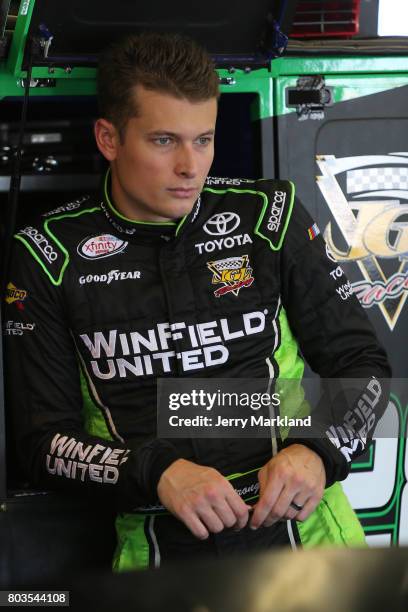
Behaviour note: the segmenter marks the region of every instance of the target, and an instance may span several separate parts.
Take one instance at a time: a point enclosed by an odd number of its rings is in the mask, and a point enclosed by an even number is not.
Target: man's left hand
[[[276,522],[283,519],[295,519],[303,522],[314,510],[322,498],[326,480],[325,468],[322,460],[318,454],[302,444],[294,444],[283,449],[259,470],[258,477],[260,485],[260,499],[254,507],[253,515],[250,522],[250,527],[255,529],[261,526],[269,527]]]

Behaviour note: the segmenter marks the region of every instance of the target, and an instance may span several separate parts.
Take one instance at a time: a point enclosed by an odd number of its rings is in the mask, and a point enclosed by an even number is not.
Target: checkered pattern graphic
[[[401,167],[373,167],[347,171],[347,193],[352,193],[390,189],[397,189],[401,190],[408,189],[408,165]]]
[[[226,259],[212,262],[211,263],[218,272],[228,269],[238,269],[244,266],[244,258],[230,258]]]

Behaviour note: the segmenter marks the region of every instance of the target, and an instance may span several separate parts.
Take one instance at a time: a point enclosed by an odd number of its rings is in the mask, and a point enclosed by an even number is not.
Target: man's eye
[[[201,145],[206,145],[210,143],[211,142],[211,138],[209,137],[201,137],[196,141]]]
[[[154,142],[159,145],[163,146],[167,145],[171,143],[171,139],[170,137],[162,136],[154,139]]]

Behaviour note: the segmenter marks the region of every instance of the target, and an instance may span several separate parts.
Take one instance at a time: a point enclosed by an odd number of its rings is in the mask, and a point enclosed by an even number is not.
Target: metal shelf
[[[75,188],[75,190],[93,190],[97,189],[100,181],[100,175],[84,174],[85,175],[74,174],[61,174],[59,175],[46,176],[38,175],[24,175],[21,179],[21,187],[20,191],[24,192],[49,191],[69,191]],[[10,176],[0,176],[0,192],[8,192],[10,184]]]

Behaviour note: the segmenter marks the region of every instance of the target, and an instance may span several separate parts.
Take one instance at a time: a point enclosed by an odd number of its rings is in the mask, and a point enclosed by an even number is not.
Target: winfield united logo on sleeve
[[[333,155],[316,156],[321,175],[317,179],[317,184],[335,220],[335,224],[328,223],[324,232],[324,237],[337,262],[356,263],[362,276],[361,280],[352,283],[352,289],[364,308],[379,307],[390,330],[394,330],[408,295],[408,151],[384,155],[371,155],[337,158]]]
[[[213,292],[216,298],[228,293],[232,292],[236,296],[238,296],[240,289],[244,287],[250,287],[254,280],[252,273],[252,269],[249,264],[249,258],[247,254],[242,256],[207,262],[207,266],[213,274],[212,283],[224,285]]]

